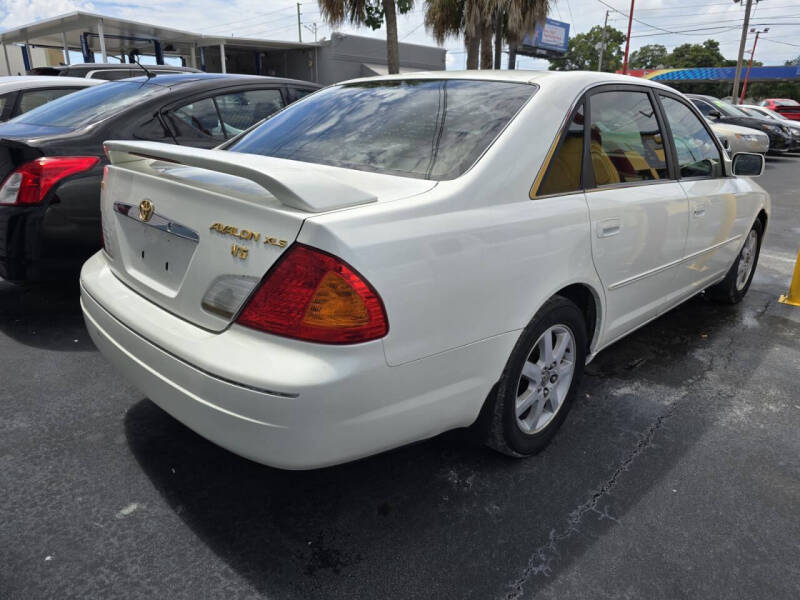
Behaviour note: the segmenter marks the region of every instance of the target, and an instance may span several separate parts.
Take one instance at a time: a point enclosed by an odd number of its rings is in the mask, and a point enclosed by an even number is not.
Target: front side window
[[[370,81],[334,86],[317,92],[300,102],[291,105],[246,135],[229,150],[353,169],[435,180],[453,179],[464,173],[484,152],[536,90],[533,85],[492,81],[411,79],[413,80]]]
[[[671,97],[661,96],[661,101],[667,121],[671,130],[678,158],[678,165],[680,177],[719,177],[723,176],[722,158],[716,145],[707,129],[694,112],[683,103]]]
[[[287,87],[288,98],[288,102],[291,103],[296,101],[317,90],[314,89]]]
[[[283,108],[283,101],[280,91],[276,89],[265,89],[263,90],[250,90],[221,95],[215,98],[224,126],[227,137],[233,137],[268,116]]]
[[[649,95],[645,92],[631,91],[596,92],[590,99],[591,128],[590,132],[592,164],[596,186],[656,180],[668,177],[663,138]]]
[[[573,192],[581,189],[581,174],[583,162],[584,112],[582,103],[575,113],[567,129],[565,138],[551,160],[544,178],[537,191],[537,195],[560,194]]]
[[[223,128],[214,101],[210,98],[203,99],[194,101],[171,111],[166,114],[166,119],[178,138],[186,140],[213,140],[224,141],[225,137]]]

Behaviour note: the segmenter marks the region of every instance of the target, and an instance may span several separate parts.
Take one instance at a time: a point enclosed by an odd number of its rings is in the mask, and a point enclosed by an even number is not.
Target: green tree
[[[594,26],[586,33],[576,35],[569,40],[567,52],[564,57],[552,59],[549,66],[550,70],[564,71],[575,70],[598,70],[599,52],[601,44],[605,43],[605,50],[603,56],[603,72],[614,72],[621,68],[623,56],[622,46],[626,38],[623,32],[610,26]]]
[[[660,44],[652,44],[643,46],[631,54],[629,63],[631,68],[640,69],[650,69],[668,65],[668,53],[666,47]]]
[[[668,57],[666,66],[678,68],[714,67],[723,66],[726,61],[725,57],[721,54],[719,47],[719,42],[715,40],[709,39],[701,44],[694,44],[688,43],[675,47]]]
[[[397,28],[397,13],[404,14],[408,12],[413,8],[414,0],[317,0],[321,13],[325,21],[332,26],[339,25],[346,21],[358,26],[366,25],[376,30],[386,23],[388,73],[399,73],[399,46]]]

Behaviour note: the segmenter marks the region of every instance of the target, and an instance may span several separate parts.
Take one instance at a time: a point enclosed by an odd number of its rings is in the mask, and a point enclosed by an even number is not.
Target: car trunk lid
[[[435,186],[435,182],[397,177],[219,150],[203,150],[156,143],[111,141],[104,144],[111,164],[106,168],[101,203],[104,242],[114,274],[133,289],[170,312],[212,331],[224,330],[265,273],[296,238],[305,219],[316,214],[360,206],[421,193]]]

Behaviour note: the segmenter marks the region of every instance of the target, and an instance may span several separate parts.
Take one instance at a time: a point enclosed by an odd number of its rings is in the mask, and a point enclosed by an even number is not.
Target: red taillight
[[[301,244],[294,244],[279,260],[268,274],[237,319],[239,324],[283,336],[321,343],[342,344],[363,342],[383,337],[388,332],[388,324],[382,301],[370,284],[345,262],[332,255]]]
[[[0,189],[0,204],[29,205],[41,203],[48,192],[59,180],[77,173],[89,170],[99,162],[99,157],[85,157],[41,157],[22,165],[7,177]]]

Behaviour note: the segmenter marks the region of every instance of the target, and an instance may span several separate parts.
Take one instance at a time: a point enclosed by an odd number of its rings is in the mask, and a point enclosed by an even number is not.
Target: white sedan
[[[763,154],[767,153],[769,149],[769,136],[765,133],[752,128],[744,127],[726,123],[711,121],[709,125],[714,133],[719,137],[726,149],[730,154],[734,154],[738,152],[751,152]]]
[[[653,82],[602,73],[425,72],[358,80],[328,87],[295,103],[222,150],[204,150],[157,143],[110,141],[102,202],[104,248],[82,267],[81,300],[88,329],[99,350],[153,402],[200,434],[235,453],[279,468],[306,469],[348,461],[473,424],[493,447],[512,456],[529,456],[544,447],[565,419],[587,361],[604,348],[701,291],[724,303],[738,303],[750,286],[771,207],[768,195],[748,176],[762,173],[763,156],[739,153],[730,161],[696,108],[678,92]]]
[[[0,77],[0,121],[6,121],[63,96],[85,88],[105,83],[105,81],[68,78],[57,76],[37,76],[26,75],[22,76],[14,76]]]

